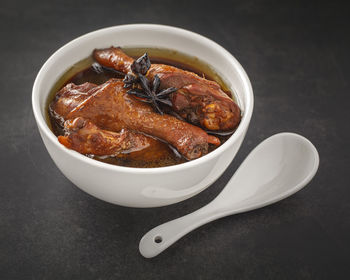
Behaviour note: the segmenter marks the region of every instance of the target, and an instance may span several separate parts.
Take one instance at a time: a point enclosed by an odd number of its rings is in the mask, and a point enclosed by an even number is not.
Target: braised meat
[[[101,129],[91,122],[83,118],[79,117],[72,120],[65,121],[64,126],[66,132],[65,136],[58,136],[58,141],[68,148],[83,154],[89,154],[97,156],[114,156],[132,159],[141,159],[144,161],[148,161],[165,158],[169,156],[169,150],[164,149],[165,144],[157,140],[139,133],[136,133],[126,129],[122,130],[118,133]]]
[[[49,108],[50,115],[55,118],[56,121],[59,126],[63,127],[67,114],[73,109],[86,99],[98,89],[97,85],[92,83],[87,82],[80,85],[76,85],[73,83],[69,83],[58,92],[56,94],[54,100],[50,103]]]
[[[87,119],[102,129],[118,132],[125,128],[154,136],[165,141],[175,147],[186,159],[194,159],[200,157],[208,152],[208,143],[218,146],[220,142],[218,138],[209,135],[200,128],[175,118],[169,115],[158,115],[150,105],[140,101],[136,98],[127,94],[125,89],[121,80],[112,79],[99,87],[96,91],[67,114],[65,119],[73,119],[80,117]]]
[[[66,132],[65,136],[59,136],[58,138],[59,142],[68,148],[73,149],[84,154],[91,154],[101,156],[114,156],[123,153],[128,153],[138,151],[146,148],[150,146],[149,138],[139,133],[135,133],[128,130],[122,130],[118,133],[100,129],[93,123],[81,117],[78,117],[72,120],[67,120],[64,125]]]
[[[108,49],[94,50],[93,55],[97,63],[71,77],[67,84],[58,91],[49,106],[50,119],[54,133],[58,136],[58,140],[63,146],[102,161],[119,165],[138,167],[156,167],[177,164],[203,156],[229,138],[223,134],[230,135],[240,122],[241,114],[239,107],[220,87],[217,83],[201,77],[194,73],[164,64],[151,64],[147,53],[135,60],[127,55],[119,48],[112,47]],[[209,130],[211,134],[222,135],[217,137],[208,134],[204,129]]]
[[[161,81],[161,88],[176,87],[178,90],[172,94],[172,109],[178,113],[182,117],[188,121],[196,125],[200,125],[204,128],[210,130],[224,130],[222,131],[233,130],[239,124],[241,117],[241,113],[239,108],[235,102],[223,91],[217,83],[198,76],[194,73],[171,66],[162,64],[152,64],[147,76],[151,80],[157,74]],[[102,65],[107,67],[111,67],[126,74],[131,71],[130,67],[134,60],[128,56],[119,48],[112,47],[107,49],[94,50],[93,55],[95,60]]]

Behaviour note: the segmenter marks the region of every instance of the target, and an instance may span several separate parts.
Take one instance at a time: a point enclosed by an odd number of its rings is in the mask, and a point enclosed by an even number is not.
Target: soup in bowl
[[[152,207],[168,205],[188,198],[203,190],[211,184],[225,171],[240,147],[248,127],[253,109],[253,95],[249,79],[240,64],[223,48],[207,38],[183,29],[159,25],[138,24],[112,27],[96,31],[78,38],[64,46],[51,56],[41,69],[34,83],[32,99],[33,110],[41,136],[50,155],[63,174],[78,187],[97,198],[120,205],[135,207]]]

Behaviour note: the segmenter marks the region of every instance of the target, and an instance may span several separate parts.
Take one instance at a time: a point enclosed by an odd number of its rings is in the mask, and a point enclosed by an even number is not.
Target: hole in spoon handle
[[[170,246],[173,242],[167,242],[168,240],[165,233],[160,233],[160,230],[162,230],[158,228],[164,226],[162,225],[153,229],[144,235],[140,241],[139,248],[140,254],[147,258],[151,258],[157,255]]]
[[[186,234],[200,226],[213,220],[219,218],[218,213],[216,212],[214,207],[208,205],[192,213],[177,219],[168,222],[156,227],[145,234],[140,241],[139,248],[140,252],[144,257],[149,258],[156,256],[160,253],[166,249]]]
[[[158,235],[154,238],[154,242],[157,243],[161,243],[163,240],[162,236]]]

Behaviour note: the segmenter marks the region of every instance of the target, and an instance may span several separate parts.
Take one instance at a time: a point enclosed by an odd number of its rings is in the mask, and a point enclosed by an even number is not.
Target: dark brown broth
[[[171,50],[135,48],[131,48],[129,49],[123,49],[127,54],[133,57],[138,57],[147,51],[150,57],[152,63],[166,64],[177,67],[184,70],[191,71],[210,80],[218,82],[222,89],[229,93],[228,88],[218,75],[206,64],[196,58],[187,56]],[[123,76],[113,72],[105,71],[102,73],[97,73],[91,66],[93,62],[92,58],[90,57],[72,66],[58,81],[54,86],[50,94],[47,105],[54,99],[56,92],[69,83],[81,84],[87,82],[98,84],[101,84],[112,78],[123,78]],[[166,150],[168,156],[164,158],[151,161],[137,160],[128,158],[128,156],[118,157],[101,157],[89,155],[88,156],[99,161],[111,164],[122,166],[143,168],[160,167],[175,165],[186,162],[184,158],[173,152],[173,149],[164,143],[161,148]],[[51,118],[49,112],[47,117],[50,127],[56,136],[63,135],[62,129],[57,126],[53,118]],[[230,136],[218,136],[222,145]],[[209,153],[217,148],[210,144]]]

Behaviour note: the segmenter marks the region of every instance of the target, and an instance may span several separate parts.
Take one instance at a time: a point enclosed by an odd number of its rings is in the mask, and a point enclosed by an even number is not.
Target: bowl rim
[[[157,24],[127,24],[103,28],[87,33],[72,40],[61,47],[50,56],[43,65],[36,76],[32,90],[32,107],[35,118],[40,131],[57,147],[59,151],[66,153],[76,159],[98,168],[109,169],[107,170],[130,173],[129,172],[141,174],[164,173],[175,171],[179,171],[199,165],[216,157],[225,151],[245,133],[250,121],[253,111],[254,100],[252,87],[249,79],[244,69],[234,56],[221,46],[207,37],[191,31],[177,27]],[[46,71],[51,67],[56,57],[60,56],[66,49],[79,43],[79,41],[104,33],[111,33],[116,30],[123,30],[140,29],[158,31],[164,31],[183,36],[196,41],[207,44],[211,48],[221,53],[236,69],[240,77],[243,87],[243,91],[247,94],[243,116],[238,127],[231,137],[223,144],[213,151],[197,159],[176,165],[162,167],[142,168],[119,166],[102,162],[92,159],[73,150],[69,150],[59,143],[56,137],[47,124],[45,119],[41,112],[39,101],[39,91]]]

